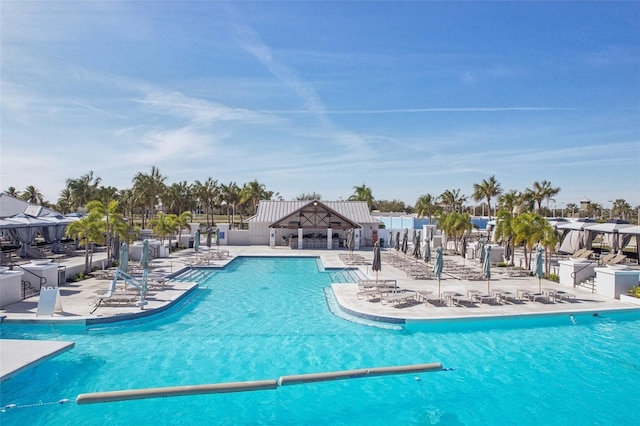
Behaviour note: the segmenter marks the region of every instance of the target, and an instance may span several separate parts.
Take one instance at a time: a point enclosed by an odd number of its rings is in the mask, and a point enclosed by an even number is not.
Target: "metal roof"
[[[312,201],[291,201],[261,200],[258,205],[258,210],[256,215],[246,220],[246,222],[265,222],[270,224],[275,222],[314,202]],[[318,201],[339,214],[354,222],[359,224],[380,223],[380,221],[371,215],[369,208],[367,203],[362,201]]]

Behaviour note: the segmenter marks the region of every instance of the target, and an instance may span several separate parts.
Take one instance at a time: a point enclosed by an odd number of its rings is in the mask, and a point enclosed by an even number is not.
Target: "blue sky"
[[[302,193],[319,192],[325,200],[347,199],[356,185],[369,185],[376,199],[399,199],[413,206],[418,196],[457,189],[471,197],[474,184],[495,175],[504,190],[522,190],[543,179],[562,189],[556,200],[558,208],[585,198],[609,208],[611,199],[624,198],[633,206],[640,205],[640,2],[437,2],[345,1],[305,2],[141,1],[109,2],[1,1],[1,151],[0,190],[36,185],[49,201],[56,201],[68,178],[77,178],[91,170],[109,186],[129,189],[133,175],[158,167],[169,183],[208,179],[242,184],[255,179],[288,200]]]

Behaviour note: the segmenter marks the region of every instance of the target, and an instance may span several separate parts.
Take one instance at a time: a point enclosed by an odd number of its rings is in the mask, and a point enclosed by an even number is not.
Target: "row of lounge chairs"
[[[546,288],[541,291],[526,289],[519,289],[514,292],[500,289],[496,289],[486,292],[474,290],[469,290],[464,294],[457,291],[446,291],[439,294],[426,290],[416,290],[398,287],[395,282],[391,283],[380,282],[364,285],[361,280],[357,294],[359,300],[365,299],[371,302],[378,302],[396,307],[418,303],[424,303],[424,305],[470,307],[484,304],[499,305],[507,303],[515,304],[529,302],[553,303],[558,302],[576,302],[576,296],[572,293],[553,288]]]
[[[368,263],[362,255],[350,253],[343,253],[339,254],[339,259],[346,265],[364,265]]]

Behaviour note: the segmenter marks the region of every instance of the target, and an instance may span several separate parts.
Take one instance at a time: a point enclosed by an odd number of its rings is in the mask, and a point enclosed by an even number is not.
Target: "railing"
[[[576,271],[575,271],[571,273],[571,276],[573,280],[573,287],[575,288],[577,285],[576,278],[578,273],[585,269],[589,267],[594,263],[596,263],[597,262],[589,261],[589,263],[588,263]],[[595,284],[594,287],[592,290],[595,292]]]

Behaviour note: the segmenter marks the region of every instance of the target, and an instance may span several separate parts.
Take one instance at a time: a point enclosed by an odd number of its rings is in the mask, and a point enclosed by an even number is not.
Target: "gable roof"
[[[268,223],[270,227],[289,227],[289,222],[300,222],[300,224],[290,224],[296,228],[317,228],[330,227],[338,229],[355,228],[360,228],[362,224],[379,223],[380,221],[371,215],[366,202],[354,201],[322,202],[318,200],[308,201],[288,201],[260,200],[258,207],[258,213],[245,221],[252,223],[259,222]]]
[[[55,213],[53,210],[39,206],[11,196],[7,194],[1,193],[0,196],[0,218],[6,218],[21,213],[27,213],[36,216],[40,216],[51,213]]]

